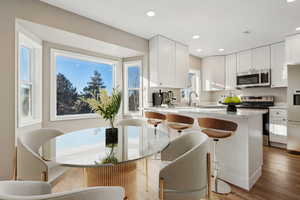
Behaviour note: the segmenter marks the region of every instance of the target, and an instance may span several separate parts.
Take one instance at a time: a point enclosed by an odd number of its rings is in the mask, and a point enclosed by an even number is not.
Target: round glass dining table
[[[148,163],[147,158],[160,152],[168,146],[170,140],[168,132],[154,129],[146,125],[144,126],[118,126],[112,141],[111,133],[106,133],[106,127],[86,129],[68,133],[54,138],[42,146],[41,155],[45,160],[50,160],[62,166],[80,168],[84,168],[84,178],[85,186],[89,187],[94,186],[121,186],[125,188],[127,199],[135,199],[136,187],[137,165],[142,160],[145,164],[146,184],[148,184]]]

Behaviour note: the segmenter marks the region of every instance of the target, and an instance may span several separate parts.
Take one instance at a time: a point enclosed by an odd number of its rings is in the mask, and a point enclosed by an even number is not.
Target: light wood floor
[[[236,187],[232,186],[232,193],[227,195],[219,195],[213,194],[213,200],[300,200],[300,156],[293,155],[289,154],[284,150],[268,147],[264,147],[264,163],[262,175],[250,192],[244,190]],[[151,160],[149,163],[149,191],[145,192],[145,184],[143,162],[139,162],[139,169],[140,173],[138,183],[138,200],[158,200],[158,180],[159,160]],[[59,192],[83,187],[83,177],[81,169],[72,169],[54,186],[53,191],[55,192]]]

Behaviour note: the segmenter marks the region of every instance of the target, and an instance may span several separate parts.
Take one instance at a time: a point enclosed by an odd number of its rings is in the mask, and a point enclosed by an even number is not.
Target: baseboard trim
[[[255,184],[261,176],[262,174],[262,167],[259,167],[251,176],[249,182],[249,190],[251,190],[251,189]]]

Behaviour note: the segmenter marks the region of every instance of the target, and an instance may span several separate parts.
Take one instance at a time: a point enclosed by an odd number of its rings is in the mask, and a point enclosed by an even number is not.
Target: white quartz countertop
[[[266,109],[248,109],[238,108],[238,109],[236,113],[227,112],[225,108],[212,108],[184,107],[173,108],[159,107],[146,107],[148,108],[144,108],[144,110],[150,110],[163,113],[170,113],[187,114],[185,115],[192,114],[205,114],[213,116],[228,117],[247,118],[252,117],[257,115],[261,115],[266,113],[269,111]]]

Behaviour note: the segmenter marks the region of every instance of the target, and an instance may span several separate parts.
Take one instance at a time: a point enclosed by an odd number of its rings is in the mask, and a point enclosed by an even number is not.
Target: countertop
[[[264,114],[268,112],[268,110],[266,109],[238,109],[236,113],[227,112],[225,108],[212,108],[192,107],[177,107],[173,108],[161,107],[146,107],[148,108],[144,108],[144,110],[150,110],[158,112],[166,113],[170,113],[187,114],[185,115],[192,114],[205,114],[213,116],[228,117],[247,118],[249,118],[255,116]]]
[[[275,104],[275,105],[268,108],[272,109],[287,109],[288,107],[288,105],[284,103],[282,104]]]

